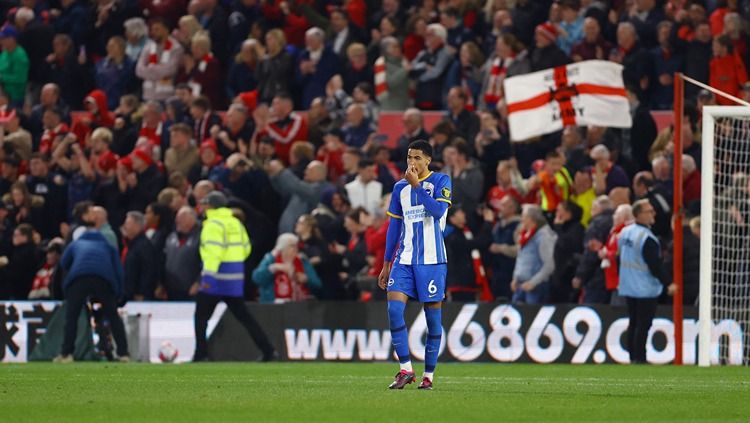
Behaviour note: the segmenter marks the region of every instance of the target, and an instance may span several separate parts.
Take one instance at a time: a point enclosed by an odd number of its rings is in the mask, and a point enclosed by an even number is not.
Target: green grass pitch
[[[397,369],[396,364],[344,363],[262,363],[142,364],[77,363],[68,365],[34,364],[0,364],[0,422],[118,421],[137,422],[198,422],[217,423],[227,421],[366,422],[410,421],[422,423],[450,421],[533,422],[750,422],[750,369],[734,367],[698,368],[694,367],[599,365],[438,364],[434,391],[418,391],[414,383],[402,391],[390,391],[386,389]]]

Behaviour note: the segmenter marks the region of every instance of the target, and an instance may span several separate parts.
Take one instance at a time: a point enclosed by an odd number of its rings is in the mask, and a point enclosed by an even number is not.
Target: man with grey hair
[[[609,193],[613,189],[617,187],[629,187],[630,183],[627,174],[619,165],[615,164],[611,161],[611,154],[609,149],[603,144],[598,144],[591,149],[589,156],[594,162],[592,169],[592,175],[594,188],[597,195],[604,195]]]
[[[440,110],[443,106],[443,88],[445,77],[454,55],[446,45],[447,33],[446,28],[439,24],[431,24],[427,27],[425,39],[425,48],[415,58],[411,64],[410,77],[416,81],[415,105],[422,110]]]
[[[125,301],[131,300],[140,301],[153,299],[156,286],[157,266],[161,265],[156,262],[157,254],[153,246],[145,234],[146,223],[144,214],[138,211],[128,211],[126,217],[121,229],[124,241],[124,283],[123,296]]]
[[[165,245],[165,268],[163,286],[166,292],[168,300],[181,301],[188,301],[198,293],[201,268],[201,263],[199,251],[200,243],[200,226],[198,222],[196,213],[190,206],[182,206],[177,213],[175,221],[175,230],[168,235]]]
[[[604,271],[606,289],[611,292],[611,304],[620,306],[625,305],[624,299],[620,297],[617,292],[617,288],[619,284],[619,278],[617,262],[618,244],[619,235],[624,228],[633,223],[634,219],[631,204],[622,204],[615,209],[613,220],[613,226],[603,247],[599,250],[598,255],[602,261],[601,266]]]
[[[543,304],[547,301],[549,289],[549,280],[555,270],[554,255],[554,248],[557,236],[550,227],[540,207],[536,205],[524,205],[521,217],[521,231],[518,238],[518,250],[511,288],[513,294],[512,303]]]
[[[307,30],[305,34],[305,49],[298,58],[295,73],[295,79],[299,86],[302,87],[302,107],[307,110],[315,97],[326,97],[326,86],[328,82],[337,72],[341,65],[338,55],[333,51],[331,47],[325,44],[325,32],[316,26]]]
[[[649,58],[648,52],[638,42],[638,36],[635,28],[633,24],[629,22],[622,22],[618,25],[617,32],[617,43],[619,48],[613,49],[610,55],[610,60],[622,64],[624,68],[623,73],[624,85],[633,89],[642,103],[646,100],[645,95],[648,92],[650,84],[649,76],[651,72],[652,62]]]
[[[403,170],[405,170],[408,147],[412,142],[419,140],[429,140],[430,136],[424,127],[424,118],[420,109],[412,107],[405,110],[403,114],[403,119],[404,133],[398,139],[396,148],[392,152],[391,160]]]
[[[572,281],[573,289],[583,289],[584,293],[583,301],[587,304],[608,304],[610,300],[610,293],[605,286],[604,272],[601,267],[601,259],[598,253],[604,245],[611,230],[613,222],[613,206],[609,197],[603,195],[596,198],[592,206],[592,218],[584,235],[584,253],[576,270],[576,274]]]
[[[147,40],[148,30],[145,20],[139,17],[135,17],[126,20],[123,25],[127,42],[126,49],[126,54],[133,62],[137,62],[141,52],[145,46]]]

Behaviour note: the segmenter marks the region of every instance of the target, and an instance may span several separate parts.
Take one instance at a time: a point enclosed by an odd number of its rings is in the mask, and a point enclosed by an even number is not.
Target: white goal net
[[[750,147],[750,107],[732,106],[711,106],[703,108],[701,226],[700,320],[699,365],[704,366],[722,364],[747,365],[750,361]]]

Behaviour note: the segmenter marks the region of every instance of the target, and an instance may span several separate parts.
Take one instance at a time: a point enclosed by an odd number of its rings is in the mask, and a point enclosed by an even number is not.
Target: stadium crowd
[[[616,234],[633,219],[631,202],[648,198],[656,211],[654,230],[668,263],[671,253],[673,131],[683,132],[683,188],[689,217],[699,216],[701,154],[700,113],[703,105],[731,103],[688,84],[683,127],[658,131],[650,110],[671,109],[675,70],[749,101],[748,67],[750,2],[738,0],[486,0],[346,0],[342,1],[212,0],[1,0],[0,12],[6,21],[0,30],[0,299],[61,298],[59,260],[66,245],[87,227],[96,227],[120,253],[125,268],[125,300],[188,300],[198,292],[201,199],[215,188],[227,193],[236,216],[246,224],[254,247],[247,264],[246,298],[269,302],[384,298],[375,281],[382,266],[388,217],[384,212],[393,183],[402,177],[408,143],[428,139],[434,148],[433,169],[451,175],[454,201],[447,218],[448,299],[458,301],[485,299],[539,303],[617,303]],[[633,120],[633,128],[576,127],[520,143],[510,143],[502,81],[509,77],[592,58],[621,63]],[[685,303],[694,303],[698,291],[698,217],[685,226]],[[390,140],[379,125],[387,112],[402,112],[404,133]],[[741,186],[736,213],[747,216],[748,187]],[[429,128],[422,111],[444,111],[444,118]],[[671,265],[661,277],[669,286]]]

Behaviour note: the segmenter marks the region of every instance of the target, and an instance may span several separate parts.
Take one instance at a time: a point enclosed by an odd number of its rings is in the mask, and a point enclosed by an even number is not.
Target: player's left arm
[[[425,189],[420,186],[413,188],[421,204],[423,204],[428,213],[429,213],[436,219],[441,219],[451,204],[451,185],[450,178],[446,175],[441,178],[435,188],[435,198],[429,195]]]

